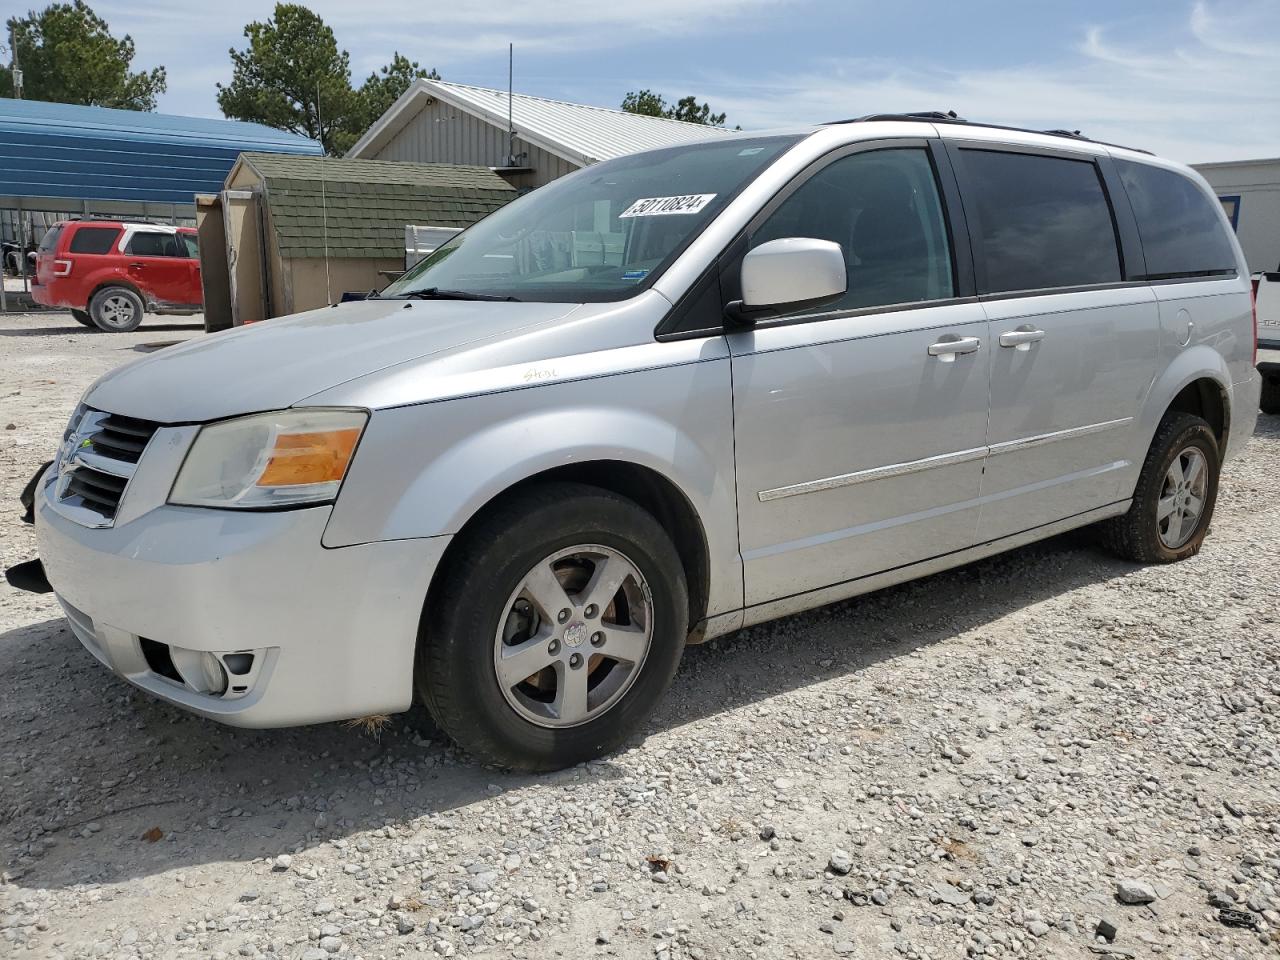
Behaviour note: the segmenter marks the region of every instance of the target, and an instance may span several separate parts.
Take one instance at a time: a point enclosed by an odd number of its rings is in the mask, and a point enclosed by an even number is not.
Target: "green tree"
[[[349,53],[339,48],[333,30],[316,14],[300,4],[277,3],[271,20],[248,23],[243,32],[249,43],[245,50],[230,49],[233,71],[231,83],[218,86],[217,101],[224,115],[231,118],[257,122],[320,140],[328,155],[343,155],[361,135],[418,77],[440,77],[434,70],[426,70],[396,51],[391,63],[370,75],[358,90],[352,86]]]
[[[658,117],[711,126],[725,126],[727,118],[725,113],[713,113],[709,104],[704,102],[699,104],[695,96],[687,96],[681,99],[674,105],[669,105],[663,96],[648,89],[628,92],[622,101],[621,109],[627,112],[649,116]]]
[[[55,3],[38,12],[32,10],[26,17],[12,16],[7,20],[23,75],[23,97],[28,99],[149,111],[155,110],[158,95],[166,91],[166,72],[163,66],[147,71],[131,72],[130,67],[135,54],[135,45],[129,34],[118,40],[109,32],[108,24],[81,0],[68,3]],[[14,96],[12,75],[7,69],[0,72],[0,96]]]
[[[358,137],[390,108],[395,101],[419,78],[440,79],[440,75],[435,69],[425,70],[415,61],[411,61],[397,51],[391,63],[368,77],[357,91],[360,109],[360,130],[352,130]]]
[[[257,122],[319,140],[330,155],[341,152],[343,136],[358,105],[351,83],[348,53],[339,50],[332,30],[313,12],[299,4],[277,3],[273,17],[265,22],[250,22],[243,31],[250,44],[243,50],[230,49],[233,71],[230,84],[217,84],[217,103],[226,117]]]

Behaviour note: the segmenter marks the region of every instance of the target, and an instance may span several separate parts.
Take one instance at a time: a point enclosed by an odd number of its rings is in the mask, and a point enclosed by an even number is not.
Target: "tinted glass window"
[[[1234,251],[1213,200],[1192,180],[1174,171],[1137,162],[1117,160],[1120,176],[1133,207],[1144,252],[1148,279],[1155,279],[1234,272],[1236,264]]]
[[[78,227],[73,234],[69,246],[69,251],[74,253],[103,254],[109,252],[121,232],[117,228],[99,227]]]
[[[49,252],[55,250],[60,236],[64,228],[60,224],[52,227],[46,232],[39,245],[38,249],[42,252]]]
[[[858,153],[834,162],[801,184],[751,236],[750,247],[777,239],[793,237],[824,239],[839,244],[845,256],[848,284],[845,296],[833,305],[822,307],[822,312],[932,300],[953,296],[954,290],[951,259],[944,217],[931,163],[925,149],[895,149]]]
[[[166,257],[176,257],[185,255],[179,251],[177,238],[172,234],[153,232],[138,232],[133,235],[128,244],[128,253],[137,256]]]
[[[795,137],[765,137],[722,140],[641,153],[595,164],[517,198],[441,246],[384,291],[382,297],[408,296],[433,289],[544,302],[607,302],[630,298],[649,285],[740,191],[796,141]]]
[[[186,257],[196,259],[199,255],[196,237],[190,234],[180,234],[180,237]]]
[[[975,238],[986,260],[986,292],[1018,291],[1116,282],[1121,279],[1121,261],[1109,205],[1094,163],[1085,161],[996,151],[964,150],[962,154],[966,183],[966,203],[976,206],[980,230]]]

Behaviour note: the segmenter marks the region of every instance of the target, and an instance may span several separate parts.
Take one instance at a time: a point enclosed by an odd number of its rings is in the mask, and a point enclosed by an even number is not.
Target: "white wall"
[[[496,166],[505,164],[510,146],[507,131],[443,102],[434,99],[377,150],[364,152],[361,159]],[[517,137],[514,150],[527,154],[524,165],[534,169],[532,173],[507,178],[516,188],[540,186],[575,170],[577,166]]]
[[[1247,258],[1251,272],[1265,270],[1272,271],[1280,268],[1280,159],[1202,165],[1194,166],[1208,181],[1220,198],[1238,196],[1237,235]]]

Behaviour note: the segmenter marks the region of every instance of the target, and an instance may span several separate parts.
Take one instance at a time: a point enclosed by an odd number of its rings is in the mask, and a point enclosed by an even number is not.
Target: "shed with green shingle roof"
[[[389,274],[405,268],[405,227],[411,225],[461,229],[471,225],[517,196],[517,190],[487,167],[243,153],[228,175],[223,192],[216,198],[204,198],[201,247],[212,246],[226,246],[233,323],[298,312],[341,300],[343,292],[381,289]],[[222,244],[211,244],[205,235],[205,225],[222,228]],[[218,225],[207,215],[213,206],[221,209]]]

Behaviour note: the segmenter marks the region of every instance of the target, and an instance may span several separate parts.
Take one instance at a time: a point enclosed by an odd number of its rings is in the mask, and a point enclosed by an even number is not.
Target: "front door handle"
[[[948,363],[954,362],[957,355],[976,352],[980,346],[980,339],[976,337],[954,337],[949,339],[945,338],[930,345],[927,349],[929,355],[938,358],[940,362]]]
[[[1040,341],[1046,336],[1043,330],[1025,327],[1002,333],[999,337],[999,342],[1002,347],[1011,347],[1024,352],[1029,351],[1032,343]]]

